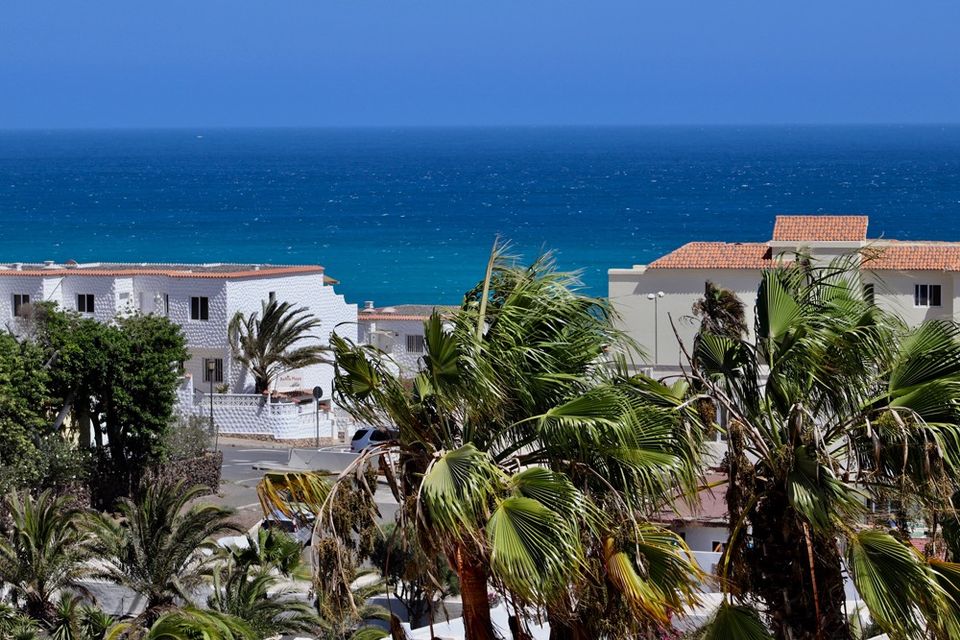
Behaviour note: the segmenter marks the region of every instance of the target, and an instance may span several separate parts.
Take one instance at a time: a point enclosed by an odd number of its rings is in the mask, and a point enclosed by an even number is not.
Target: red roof
[[[863,241],[867,236],[868,216],[852,215],[781,215],[776,217],[772,241],[788,242]]]
[[[921,270],[944,271],[960,271],[960,244],[954,243],[909,243],[887,242],[881,245],[867,246],[864,268],[871,270]]]
[[[649,264],[647,268],[700,269],[762,269],[772,266],[771,249],[764,243],[691,242]]]

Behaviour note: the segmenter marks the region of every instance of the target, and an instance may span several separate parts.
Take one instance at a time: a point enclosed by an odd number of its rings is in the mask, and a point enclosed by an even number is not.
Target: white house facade
[[[375,307],[372,301],[367,301],[358,315],[358,339],[360,344],[371,345],[382,351],[395,363],[402,374],[406,376],[413,376],[420,370],[425,349],[425,323],[435,311],[442,314],[452,308],[443,306],[406,304],[382,307]]]
[[[817,263],[824,263],[841,255],[852,255],[862,263],[862,278],[879,306],[895,312],[912,325],[931,318],[960,319],[960,243],[868,239],[868,216],[827,215],[795,216],[776,216],[772,238],[764,243],[691,242],[647,264],[624,269],[610,269],[608,273],[609,297],[620,318],[620,326],[647,351],[647,363],[637,363],[637,368],[652,367],[660,376],[676,373],[685,360],[676,336],[689,348],[698,326],[692,315],[693,304],[701,298],[707,281],[735,292],[746,307],[747,324],[752,331],[757,291],[762,271],[775,265],[780,258],[790,260],[800,251]]]
[[[227,403],[232,396],[252,393],[254,383],[250,373],[232,359],[226,328],[236,312],[247,314],[261,311],[262,303],[274,299],[305,308],[321,322],[311,339],[326,345],[333,330],[352,339],[356,338],[357,307],[335,292],[332,280],[325,276],[323,267],[315,265],[289,266],[254,264],[220,264],[56,263],[49,261],[42,264],[12,263],[0,265],[0,319],[14,332],[32,302],[53,302],[63,309],[77,312],[101,322],[109,322],[120,316],[137,313],[163,315],[181,327],[186,338],[190,359],[184,363],[185,386],[207,393],[214,390],[217,403]],[[321,386],[324,400],[330,401],[333,367],[324,363],[288,373],[275,382],[274,392],[295,392]],[[191,396],[196,400],[198,394],[181,390],[181,405]],[[245,432],[255,431],[257,427],[246,425]]]

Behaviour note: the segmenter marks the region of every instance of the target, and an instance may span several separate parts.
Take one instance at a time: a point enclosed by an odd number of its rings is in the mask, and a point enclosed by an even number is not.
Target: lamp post
[[[218,448],[219,432],[215,427],[213,403],[213,384],[216,365],[215,359],[211,358],[207,358],[206,367],[209,384],[210,419],[211,427],[215,432],[215,452]]]
[[[323,395],[322,387],[316,385],[311,392],[315,400],[315,409],[316,429],[315,444],[317,449],[319,449],[319,423],[320,401]]]
[[[647,294],[647,298],[654,301],[654,364],[655,366],[659,364],[658,344],[658,305],[659,299],[665,296],[664,291],[657,291],[659,292]]]

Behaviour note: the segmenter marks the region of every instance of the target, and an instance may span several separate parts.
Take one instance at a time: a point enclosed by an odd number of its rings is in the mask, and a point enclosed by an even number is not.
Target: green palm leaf
[[[888,534],[877,530],[864,530],[848,537],[847,559],[851,576],[856,587],[874,620],[889,632],[912,638],[923,638],[925,622],[921,605],[925,604],[928,613],[932,610],[940,609],[946,594],[920,555],[914,548],[899,541]]]
[[[582,554],[576,529],[570,526],[570,521],[531,498],[512,496],[501,501],[487,523],[486,532],[490,547],[490,565],[495,575],[506,583],[507,587],[525,600],[539,602],[566,587],[579,571],[582,560]]]
[[[723,602],[718,608],[710,621],[699,633],[698,640],[772,640],[773,637],[765,627],[756,610],[752,608]]]

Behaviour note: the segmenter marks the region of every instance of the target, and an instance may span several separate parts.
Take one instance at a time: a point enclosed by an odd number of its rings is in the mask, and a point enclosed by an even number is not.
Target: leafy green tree
[[[460,309],[442,318],[435,314],[426,324],[423,369],[411,383],[399,377],[385,354],[333,336],[336,359],[335,399],[364,424],[398,426],[400,439],[368,449],[343,476],[372,462],[379,466],[400,505],[399,517],[413,524],[420,547],[428,554],[443,553],[459,578],[468,640],[494,638],[488,592],[497,589],[519,607],[540,607],[563,637],[598,638],[595,622],[613,612],[621,613],[620,636],[643,636],[669,624],[670,615],[692,602],[699,572],[681,539],[644,518],[683,487],[696,485],[698,436],[696,411],[684,404],[682,385],[669,388],[647,379],[626,377],[616,355],[633,348],[614,327],[608,302],[579,294],[576,277],[556,271],[550,258],[520,268],[498,249],[491,258],[485,279],[465,299]],[[333,487],[334,495],[342,490],[342,480]]]
[[[306,344],[317,337],[312,334],[321,326],[321,321],[310,314],[306,307],[294,309],[291,303],[274,301],[262,303],[261,313],[253,312],[247,316],[239,312],[232,318],[228,328],[229,339],[235,360],[250,370],[255,380],[255,393],[261,393],[268,390],[273,382],[283,373],[327,361],[327,348],[321,344]]]
[[[50,403],[47,387],[48,377],[44,362],[42,350],[30,343],[20,343],[9,333],[0,333],[0,493],[5,494],[12,490],[38,484],[43,478],[43,458],[38,443],[49,434],[46,411]]]
[[[182,330],[166,318],[151,315],[122,318],[109,325],[40,304],[34,319],[36,325],[31,334],[35,344],[45,349],[50,362],[50,391],[59,401],[60,414],[70,412],[82,446],[92,446],[96,453],[97,475],[103,489],[109,489],[123,495],[130,495],[137,486],[145,470],[162,459],[164,436],[170,425],[181,375],[178,365],[188,357]]]
[[[960,566],[924,558],[908,544],[884,531],[865,526],[867,497],[878,501],[894,494],[905,502],[942,510],[955,489],[960,450],[960,328],[952,322],[930,321],[912,329],[865,298],[856,262],[842,260],[817,269],[802,261],[764,272],[757,299],[755,339],[703,329],[696,342],[694,375],[708,394],[728,411],[728,506],[732,535],[720,566],[727,599],[710,637],[758,637],[735,633],[736,626],[755,628],[748,608],[758,606],[775,637],[784,639],[849,638],[851,630],[844,612],[844,569],[849,573],[873,619],[896,638],[959,637],[958,614]]]
[[[79,512],[69,507],[65,498],[57,498],[48,490],[36,497],[12,493],[6,498],[5,506],[10,515],[9,531],[0,538],[0,583],[9,586],[11,598],[30,618],[48,624],[55,618],[57,604],[54,599],[56,594],[70,591],[83,592],[81,579],[91,574],[87,562],[92,556],[88,538],[79,525]]]
[[[151,625],[163,611],[190,601],[191,591],[203,583],[216,548],[213,536],[239,530],[230,520],[231,511],[217,506],[197,503],[187,506],[204,493],[203,487],[186,488],[182,483],[171,484],[159,483],[146,487],[138,501],[125,498],[119,502],[119,520],[104,514],[93,515],[88,523],[103,568],[97,573],[100,577],[128,587],[146,599],[146,608],[140,619],[144,625]]]

